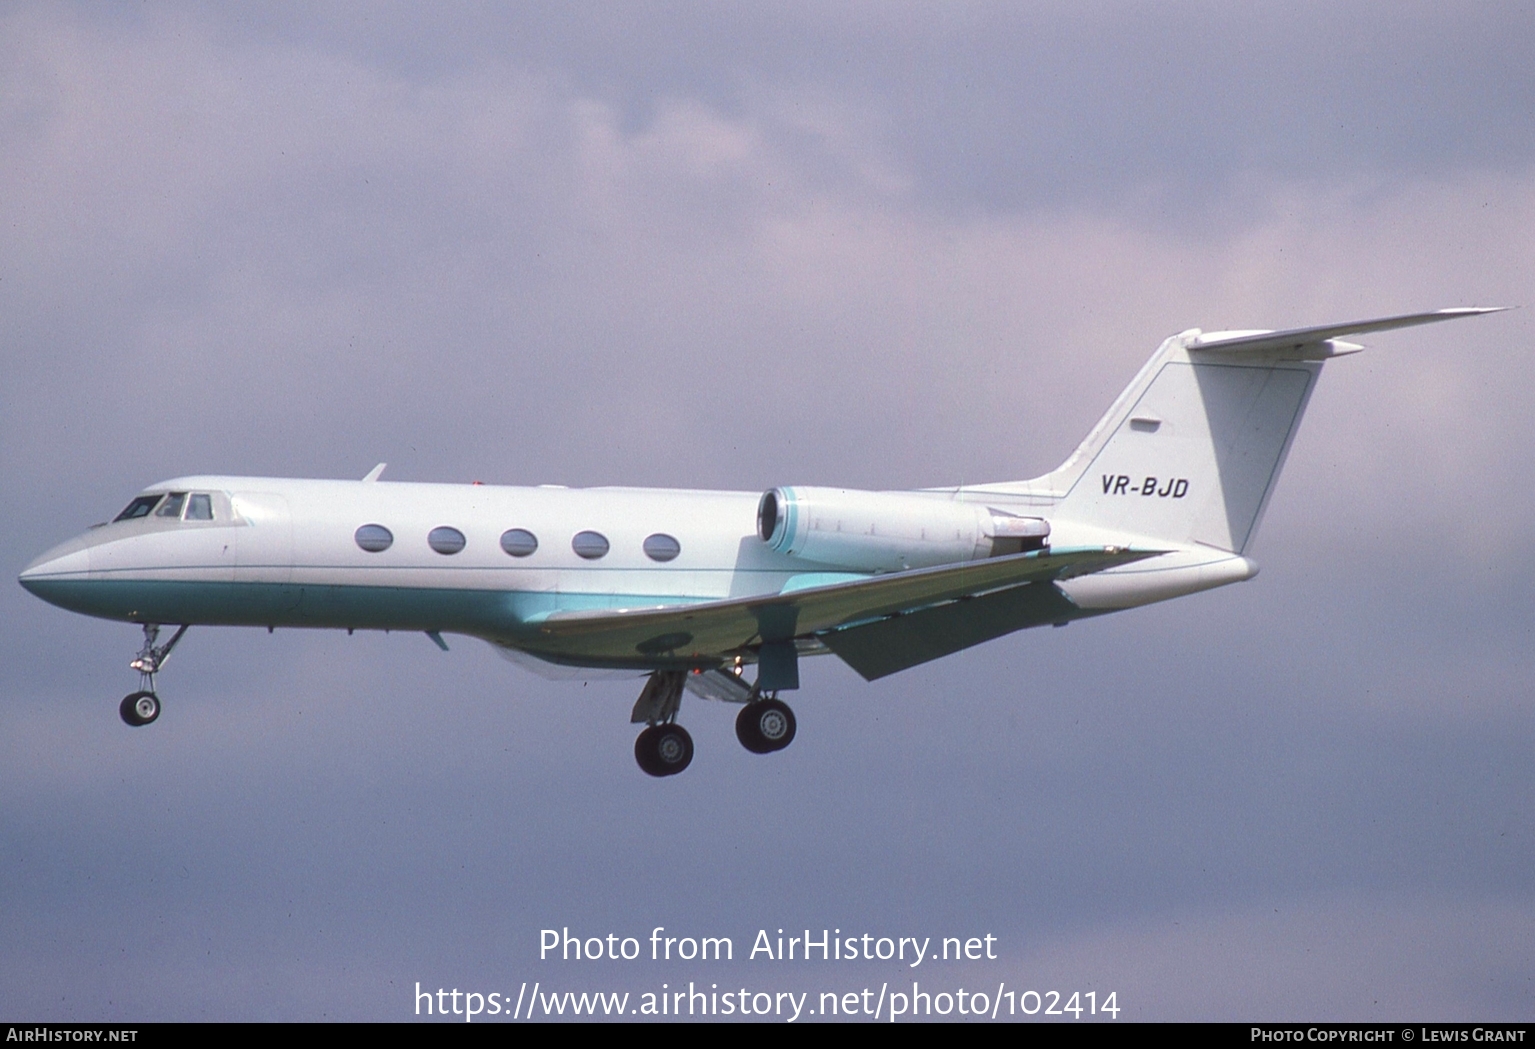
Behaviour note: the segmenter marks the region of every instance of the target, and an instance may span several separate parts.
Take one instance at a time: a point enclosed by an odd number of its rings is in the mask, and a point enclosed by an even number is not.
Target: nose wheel
[[[160,713],[160,703],[156,694],[151,691],[137,691],[126,696],[120,704],[119,711],[122,720],[130,726],[139,727],[155,722]]]
[[[784,749],[793,741],[797,728],[795,716],[789,706],[776,698],[766,698],[748,704],[741,709],[736,721],[736,734],[741,744],[751,753],[764,754]]]

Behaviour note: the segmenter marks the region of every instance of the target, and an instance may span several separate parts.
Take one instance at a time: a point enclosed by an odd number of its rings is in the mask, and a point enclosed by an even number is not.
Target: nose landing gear
[[[125,723],[133,727],[140,727],[154,722],[161,713],[161,705],[155,690],[155,678],[173,649],[188,629],[188,624],[182,624],[167,644],[156,646],[160,625],[147,623],[143,625],[144,645],[129,666],[140,673],[140,689],[125,697],[119,707],[120,716]]]
[[[152,723],[158,718],[160,711],[160,704],[156,693],[149,691],[139,691],[130,694],[124,698],[119,707],[119,712],[123,721],[130,726],[138,727]]]

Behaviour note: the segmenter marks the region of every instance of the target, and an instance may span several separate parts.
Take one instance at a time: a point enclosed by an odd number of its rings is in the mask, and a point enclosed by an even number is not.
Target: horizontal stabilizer
[[[1216,350],[1222,352],[1264,353],[1294,350],[1350,335],[1371,333],[1502,311],[1508,307],[1468,307],[1443,309],[1429,312],[1369,320],[1272,332],[1241,332],[1201,334],[1186,344],[1189,350]]]

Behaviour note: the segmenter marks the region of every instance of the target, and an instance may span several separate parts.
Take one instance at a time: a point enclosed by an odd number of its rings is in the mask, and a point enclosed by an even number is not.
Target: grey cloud
[[[764,99],[831,96],[862,106],[930,206],[988,211],[1078,203],[1101,206],[1147,190],[1174,210],[1202,209],[1253,170],[1299,179],[1358,174],[1440,178],[1469,164],[1503,172],[1529,165],[1532,101],[1525,65],[1530,14],[1521,4],[1493,4],[1451,10],[1434,4],[1102,5],[780,5],[770,10],[675,4],[528,7],[466,6],[424,24],[415,7],[370,5],[350,17],[297,4],[217,18],[221,39],[335,54],[416,82],[450,80],[468,68],[505,65],[546,70],[578,94],[601,99],[620,113],[627,129],[646,125],[669,97],[697,98],[735,116],[761,114]]]

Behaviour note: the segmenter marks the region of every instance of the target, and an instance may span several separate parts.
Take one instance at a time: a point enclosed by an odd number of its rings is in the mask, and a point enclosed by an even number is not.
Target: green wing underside
[[[617,611],[558,613],[539,624],[537,637],[527,639],[518,646],[558,662],[640,667],[717,665],[739,655],[750,657],[761,644],[817,638],[868,680],[931,660],[1023,627],[1064,620],[1080,614],[1053,582],[1156,556],[1160,552],[1108,547],[1034,552],[948,566],[889,574],[778,594],[690,605]]]

